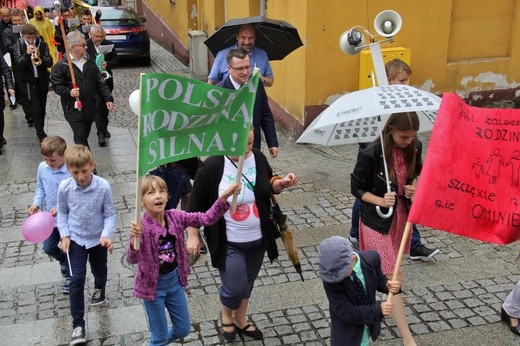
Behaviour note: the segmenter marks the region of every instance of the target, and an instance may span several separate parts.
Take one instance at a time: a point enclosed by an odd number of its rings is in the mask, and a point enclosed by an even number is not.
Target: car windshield
[[[101,22],[103,26],[126,25],[135,25],[139,23],[139,19],[136,13],[132,11],[128,10],[123,10],[111,8],[102,8]]]

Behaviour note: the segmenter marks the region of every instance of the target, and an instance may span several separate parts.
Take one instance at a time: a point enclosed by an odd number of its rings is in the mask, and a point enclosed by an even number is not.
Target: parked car
[[[102,12],[100,20],[101,24],[107,33],[106,38],[114,43],[114,47],[121,58],[139,58],[145,65],[150,65],[151,58],[150,53],[150,37],[145,26],[146,18],[137,14],[132,8],[123,6],[109,7],[94,7],[91,8],[94,14],[98,10]]]

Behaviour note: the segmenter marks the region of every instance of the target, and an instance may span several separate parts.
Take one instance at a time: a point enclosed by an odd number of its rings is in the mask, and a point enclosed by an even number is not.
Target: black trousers
[[[38,137],[41,138],[46,136],[44,129],[44,123],[46,112],[46,108],[48,89],[44,90],[38,82],[37,82],[35,86],[28,84],[23,85],[22,90],[23,90],[22,95],[22,106],[26,115],[26,119],[32,119]]]
[[[88,137],[89,137],[93,121],[91,120],[83,120],[79,121],[68,121],[73,133],[74,144],[81,144],[86,146],[90,148],[88,142]]]
[[[96,108],[96,115],[95,122],[97,130],[97,134],[98,136],[102,135],[106,135],[107,131],[108,123],[108,116],[109,112],[106,106],[106,102],[101,101],[99,105]]]
[[[1,141],[5,140],[4,139],[4,129],[5,125],[4,114],[3,108],[4,110],[4,106],[1,107],[0,116],[0,141]],[[0,147],[0,148],[4,145],[0,142]]]

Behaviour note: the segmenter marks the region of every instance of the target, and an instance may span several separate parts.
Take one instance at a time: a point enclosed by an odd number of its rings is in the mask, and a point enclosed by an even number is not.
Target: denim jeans
[[[69,253],[72,273],[69,294],[71,315],[73,319],[73,328],[80,326],[85,328],[84,312],[85,308],[84,295],[84,289],[86,277],[86,264],[88,259],[92,273],[94,277],[94,288],[101,288],[105,287],[107,279],[107,249],[100,245],[87,249],[71,240]]]
[[[155,299],[152,301],[143,300],[143,302],[147,316],[151,336],[149,346],[161,346],[166,345],[189,334],[191,328],[187,302],[184,290],[179,280],[178,269],[176,269],[168,274],[160,275],[158,281]],[[168,328],[168,321],[165,312],[165,307],[168,312],[173,327]]]
[[[57,227],[55,227],[52,232],[50,236],[43,242],[43,249],[45,253],[61,263],[67,263],[65,252],[64,254],[58,246],[61,238]]]
[[[351,216],[352,221],[351,228],[349,233],[351,237],[358,239],[359,237],[359,227],[360,217],[361,201],[357,198],[356,198],[352,208],[352,218]],[[415,224],[413,224],[412,232],[411,249],[412,249],[421,244],[421,237],[419,232]]]

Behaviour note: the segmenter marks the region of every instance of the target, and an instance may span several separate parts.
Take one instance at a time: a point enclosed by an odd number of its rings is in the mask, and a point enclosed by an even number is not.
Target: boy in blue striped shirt
[[[94,174],[95,165],[92,154],[86,146],[80,145],[75,145],[65,150],[65,161],[72,177],[61,182],[58,192],[58,228],[61,236],[62,250],[69,253],[71,269],[70,302],[70,308],[73,321],[73,329],[71,345],[85,343],[84,296],[84,289],[86,274],[86,264],[88,259],[94,279],[94,291],[91,301],[91,306],[99,305],[105,302],[105,287],[107,279],[107,255],[113,248],[111,237],[115,230],[116,212],[112,196],[112,191],[109,182]]]
[[[60,234],[56,226],[57,204],[57,196],[59,184],[65,179],[71,177],[65,164],[64,154],[67,147],[66,141],[62,137],[56,136],[51,136],[44,139],[40,146],[40,151],[43,157],[44,161],[40,163],[37,170],[36,187],[35,195],[32,203],[28,210],[28,215],[32,215],[40,209],[50,212],[54,217],[54,228],[51,234],[43,243],[43,249],[46,254],[52,257],[60,263],[61,274],[66,278],[62,288],[63,293],[68,294],[69,292],[70,279],[66,256],[61,250],[58,245],[60,241]]]

